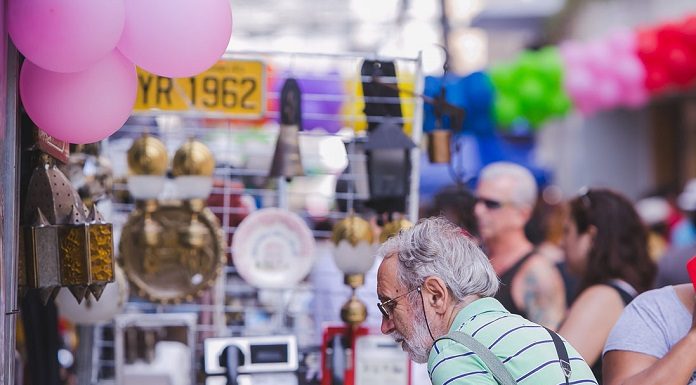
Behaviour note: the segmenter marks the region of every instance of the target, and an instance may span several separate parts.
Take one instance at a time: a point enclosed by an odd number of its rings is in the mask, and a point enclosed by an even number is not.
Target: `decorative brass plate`
[[[179,303],[183,301],[191,301],[204,290],[211,286],[220,274],[225,261],[225,245],[224,236],[217,219],[213,213],[198,202],[181,201],[159,202],[140,202],[124,226],[119,245],[119,263],[123,268],[133,288],[142,296],[154,302],[167,303]]]

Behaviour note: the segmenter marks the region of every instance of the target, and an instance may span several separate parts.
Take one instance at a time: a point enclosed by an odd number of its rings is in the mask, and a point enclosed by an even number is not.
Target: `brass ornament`
[[[176,152],[173,159],[172,172],[173,176],[189,175],[212,176],[215,168],[215,160],[213,154],[207,146],[201,142],[195,139],[188,139]]]
[[[132,143],[133,144],[127,152],[127,160],[130,173],[134,175],[164,175],[168,167],[168,159],[167,150],[164,144],[158,139],[146,133]]]
[[[365,279],[365,275],[363,274],[345,274],[344,277],[344,283],[352,289],[356,289],[359,287],[364,285]]]
[[[402,229],[406,229],[412,227],[413,223],[404,218],[400,218],[387,223],[383,228],[380,234],[379,241],[383,243],[393,236],[399,233]]]
[[[212,211],[195,201],[168,201],[157,204],[144,202],[139,202],[136,210],[132,212],[123,229],[119,246],[119,262],[127,276],[132,288],[141,296],[156,303],[180,303],[184,301],[192,301],[203,291],[212,286],[220,274],[225,263],[225,252],[226,248],[223,231]]]
[[[356,326],[364,322],[367,317],[367,310],[366,305],[362,302],[353,294],[349,300],[341,307],[340,314],[341,320],[350,325]]]
[[[334,225],[332,232],[332,240],[335,245],[337,245],[343,240],[348,241],[352,246],[356,246],[359,242],[364,242],[368,244],[372,244],[374,237],[372,228],[369,222],[353,214],[351,214]]]

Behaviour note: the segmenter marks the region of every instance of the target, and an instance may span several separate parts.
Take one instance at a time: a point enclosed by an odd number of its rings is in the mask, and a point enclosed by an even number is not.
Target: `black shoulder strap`
[[[621,298],[625,306],[629,304],[635,297],[638,293],[631,285],[624,281],[616,279],[612,279],[604,283],[606,285],[612,288],[617,291]]]
[[[565,384],[568,385],[571,374],[571,366],[569,361],[569,357],[565,345],[558,334],[551,330],[547,328],[545,328],[550,335],[554,344],[556,350],[559,358],[559,363],[565,378]]]
[[[515,385],[517,384],[500,360],[486,347],[478,341],[466,333],[460,331],[456,331],[439,338],[436,342],[442,339],[451,339],[465,346],[475,353],[485,364],[497,382],[502,385]],[[567,350],[563,342],[558,334],[547,328],[545,328],[551,337],[555,347],[558,356],[561,369],[565,379],[565,384],[569,385],[569,381],[572,371]]]

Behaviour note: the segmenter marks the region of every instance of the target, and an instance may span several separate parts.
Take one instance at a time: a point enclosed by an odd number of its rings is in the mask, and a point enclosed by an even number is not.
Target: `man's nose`
[[[393,321],[390,318],[382,317],[381,326],[381,332],[386,335],[390,334],[391,333],[395,330]]]

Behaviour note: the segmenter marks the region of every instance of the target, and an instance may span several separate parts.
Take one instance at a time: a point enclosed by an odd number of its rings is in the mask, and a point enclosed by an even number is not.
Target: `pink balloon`
[[[617,106],[621,99],[621,89],[617,81],[611,78],[600,78],[595,81],[597,104],[598,106],[604,108],[611,108]]]
[[[135,102],[137,91],[137,78],[135,66],[115,49],[103,59],[84,71],[73,73],[59,73],[48,71],[27,60],[23,64],[20,74],[20,96],[26,112],[38,127],[57,138],[72,143],[80,144],[96,142],[104,139],[120,128],[128,118]]]
[[[645,82],[646,71],[643,64],[635,54],[624,53],[618,55],[619,57],[615,60],[615,64],[613,70],[618,80],[622,82],[625,85],[632,87],[641,85]]]
[[[592,74],[586,67],[579,65],[574,65],[566,68],[564,79],[564,86],[566,91],[574,101],[585,98],[585,96],[593,93],[593,87],[594,87]]]
[[[608,43],[612,50],[622,52],[622,53],[633,52],[635,51],[636,44],[636,40],[635,33],[628,29],[623,28],[615,31],[610,35],[608,39]]]
[[[581,64],[585,61],[586,55],[585,50],[585,46],[579,43],[571,41],[567,41],[560,44],[559,51],[561,56],[566,66],[571,65],[577,65]]]
[[[602,73],[613,66],[612,60],[613,60],[615,54],[612,50],[608,42],[609,41],[595,41],[588,44],[586,48],[586,53],[587,57],[586,60],[589,66],[598,72]]]
[[[23,55],[38,66],[51,71],[60,72],[75,72],[84,70],[109,54],[116,46],[123,31],[125,16],[125,8],[122,0],[9,0],[7,13],[8,31],[14,43]]]
[[[189,77],[205,71],[218,61],[226,49],[231,35],[232,16],[229,0],[125,0],[126,10],[126,20],[123,34],[118,45],[120,51],[137,65],[150,72],[164,77]]]

